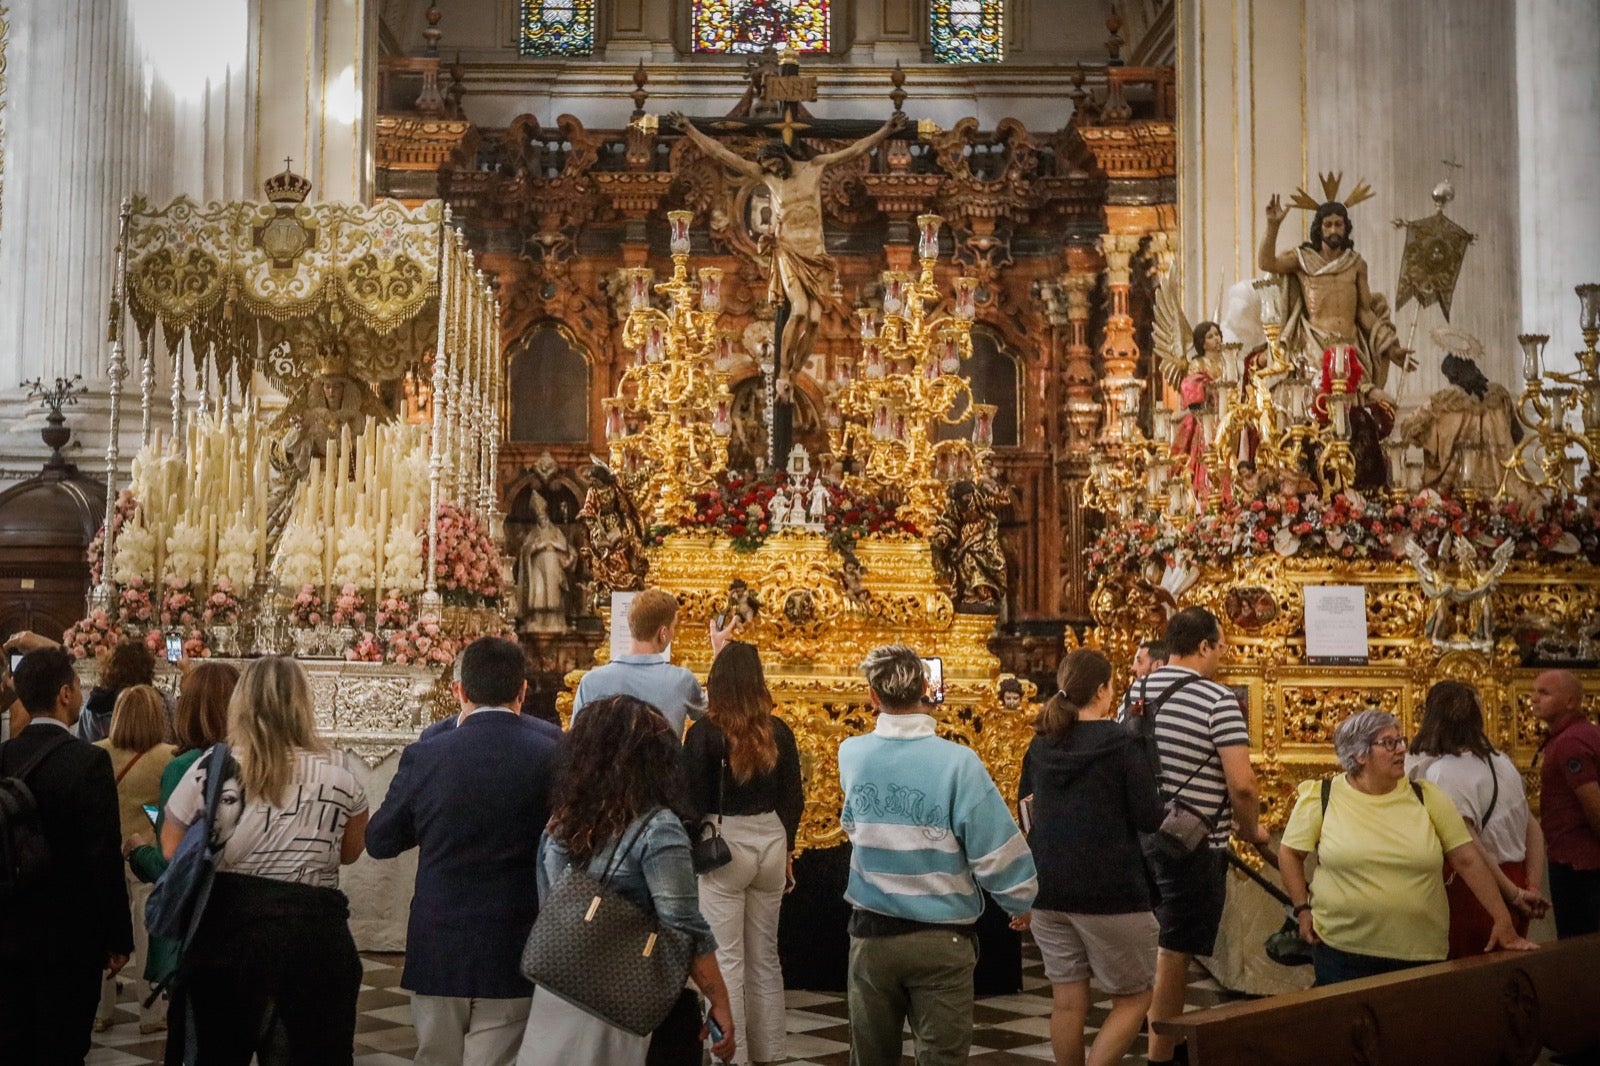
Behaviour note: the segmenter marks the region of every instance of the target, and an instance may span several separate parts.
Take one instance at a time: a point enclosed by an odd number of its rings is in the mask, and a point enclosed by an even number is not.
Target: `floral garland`
[[[223,577],[218,580],[212,591],[203,602],[199,619],[207,625],[235,625],[239,621],[240,605],[233,591],[233,585],[230,579]]]
[[[97,530],[86,551],[87,560],[89,564],[91,585],[98,585],[101,580],[105,541],[105,527],[103,522]],[[119,533],[126,522],[132,519],[138,508],[138,503],[130,489],[124,489],[119,492],[113,511],[112,525],[113,537]]]
[[[368,613],[368,604],[354,583],[348,583],[343,586],[335,599],[330,621],[334,627],[351,627],[362,630],[367,623]]]
[[[651,527],[646,536],[651,544],[660,545],[668,535],[687,533],[728,537],[735,552],[755,552],[772,534],[769,524],[772,500],[779,490],[789,491],[790,485],[787,474],[775,473],[747,477],[735,472],[693,495],[694,512],[681,526],[659,525]],[[843,552],[865,537],[918,536],[915,526],[897,518],[896,506],[877,497],[860,495],[835,484],[823,482],[829,496],[823,526],[832,548]]]
[[[1171,563],[1180,549],[1195,563],[1224,566],[1234,559],[1262,555],[1324,555],[1344,559],[1404,559],[1406,542],[1414,540],[1432,555],[1447,533],[1475,544],[1484,559],[1503,541],[1513,540],[1515,559],[1555,563],[1583,559],[1600,565],[1600,515],[1568,499],[1553,506],[1528,508],[1514,502],[1478,501],[1471,504],[1426,491],[1407,502],[1384,504],[1347,491],[1325,501],[1313,493],[1297,496],[1264,496],[1195,518],[1137,518],[1108,526],[1085,551],[1090,576],[1097,583],[1118,574],[1135,573],[1154,562]]]
[[[439,505],[435,575],[437,586],[447,599],[477,598],[489,602],[499,597],[501,590],[501,559],[490,532],[481,520],[448,501]],[[418,534],[426,536],[425,525]]]

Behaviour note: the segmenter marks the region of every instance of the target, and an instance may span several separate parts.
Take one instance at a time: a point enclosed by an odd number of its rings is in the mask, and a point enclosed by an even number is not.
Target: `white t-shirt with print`
[[[349,756],[337,751],[296,751],[292,777],[281,808],[247,797],[241,804],[239,779],[231,778],[224,784],[218,818],[220,836],[226,841],[218,870],[322,887],[339,888],[340,847],[348,819],[367,810],[368,802]],[[203,814],[206,777],[213,752],[208,751],[187,770],[168,801],[165,817],[186,827]]]

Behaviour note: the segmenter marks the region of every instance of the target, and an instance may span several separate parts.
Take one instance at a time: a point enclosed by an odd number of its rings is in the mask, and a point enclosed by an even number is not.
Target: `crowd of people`
[[[737,620],[710,630],[714,658],[704,686],[669,659],[679,605],[668,592],[645,589],[631,604],[631,650],[582,678],[569,729],[526,712],[525,654],[515,641],[484,637],[466,647],[455,668],[458,714],[433,724],[405,751],[379,808],[371,812],[357,764],[318,738],[308,678],[288,657],[187,667],[171,709],[131,651],[86,699],[66,651],[39,645],[22,657],[9,684],[24,723],[0,749],[0,777],[25,783],[29,810],[7,810],[8,846],[31,825],[51,861],[14,864],[0,916],[0,1021],[9,1063],[82,1063],[94,1030],[112,1023],[117,984],[136,957],[141,1033],[167,1032],[167,1063],[352,1063],[361,972],[339,870],[359,857],[418,856],[404,973],[421,1065],[674,1064],[782,1061],[786,1018],[777,933],[805,800],[800,751],[769,690],[756,646],[737,640]],[[908,1026],[921,1064],[966,1062],[973,1036],[977,921],[990,900],[1036,941],[1051,988],[1050,1039],[1057,1064],[1120,1063],[1147,1022],[1150,1063],[1185,1060],[1155,1024],[1181,1013],[1191,959],[1214,953],[1222,922],[1231,839],[1258,847],[1280,870],[1320,985],[1496,950],[1529,950],[1528,922],[1553,906],[1559,937],[1600,931],[1600,730],[1583,715],[1581,684],[1562,670],[1539,675],[1531,705],[1550,733],[1540,757],[1542,813],[1532,816],[1517,767],[1491,743],[1477,691],[1454,680],[1430,688],[1413,738],[1381,710],[1349,715],[1333,735],[1340,773],[1301,785],[1277,850],[1269,851],[1243,707],[1217,676],[1227,645],[1216,617],[1196,606],[1173,614],[1162,637],[1140,645],[1127,691],[1113,689],[1113,663],[1092,648],[1068,653],[1036,718],[1016,797],[1004,797],[974,751],[937,735],[923,660],[903,644],[875,648],[862,665],[875,728],[838,746],[842,828],[850,841],[847,989],[852,1063],[898,1065]],[[648,1026],[610,1014],[582,989],[637,974],[584,974],[585,929],[600,908],[622,906],[651,931],[641,953],[685,960]],[[147,934],[144,903],[197,825],[217,854],[199,921],[180,939]],[[1092,981],[1112,1006],[1086,1050]],[[588,909],[557,905],[566,884],[589,896]],[[528,979],[554,965],[577,974],[574,983]]]

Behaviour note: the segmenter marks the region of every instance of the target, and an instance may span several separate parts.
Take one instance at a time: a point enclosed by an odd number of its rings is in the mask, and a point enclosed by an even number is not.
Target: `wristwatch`
[[[1306,902],[1292,907],[1291,915],[1297,918],[1303,912],[1312,910],[1312,906],[1310,902]]]

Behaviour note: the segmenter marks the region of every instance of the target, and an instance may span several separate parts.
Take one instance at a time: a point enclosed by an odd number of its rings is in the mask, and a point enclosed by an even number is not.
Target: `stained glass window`
[[[525,56],[588,56],[593,54],[595,35],[595,0],[521,0],[521,17],[519,37],[519,53]]]
[[[1003,59],[1004,0],[930,0],[929,16],[933,56],[936,61],[947,63],[997,63]]]
[[[830,45],[829,0],[695,0],[693,7],[693,51],[700,53],[759,53],[769,49],[781,51],[786,48],[802,53],[827,52]]]

